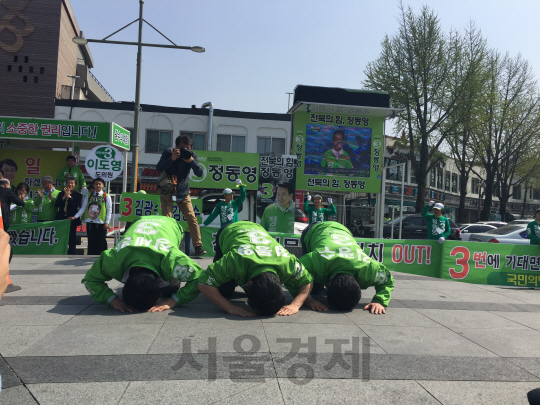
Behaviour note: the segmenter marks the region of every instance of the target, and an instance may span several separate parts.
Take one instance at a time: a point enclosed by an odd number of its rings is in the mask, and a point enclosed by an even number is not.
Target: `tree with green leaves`
[[[487,92],[488,73],[486,62],[488,52],[485,40],[471,21],[465,31],[463,53],[457,71],[463,71],[470,68],[468,84],[465,88],[461,97],[457,100],[455,113],[443,124],[444,130],[447,134],[446,142],[459,174],[459,193],[460,197],[457,218],[458,223],[466,222],[465,198],[468,192],[467,187],[469,177],[473,169],[477,156],[477,151],[471,142],[472,138],[484,129],[485,116],[482,104]]]
[[[530,164],[532,158],[537,164],[538,138],[540,134],[540,98],[537,85],[528,62],[519,55],[514,58],[493,51],[489,57],[488,69],[489,79],[487,83],[489,91],[482,105],[486,119],[482,130],[475,133],[472,139],[477,155],[477,159],[485,174],[485,200],[481,215],[481,220],[488,220],[493,200],[493,193],[496,187],[500,189],[499,200],[501,217],[506,219],[506,209],[507,203],[513,192],[509,191],[512,185],[518,185],[526,179],[528,175],[521,170]],[[536,163],[531,170],[539,168]]]
[[[382,52],[376,60],[368,64],[365,71],[366,77],[364,84],[367,88],[382,91],[388,91],[393,106],[406,110],[397,116],[397,128],[399,132],[406,130],[409,153],[417,158],[411,160],[412,169],[417,179],[418,187],[418,195],[416,203],[416,213],[423,209],[427,175],[437,162],[434,157],[449,134],[448,129],[444,125],[458,108],[458,102],[469,84],[472,67],[463,64],[463,38],[453,30],[446,34],[442,32],[438,16],[425,5],[417,16],[410,7],[406,9],[400,4],[399,30],[391,37],[386,35],[382,43]]]

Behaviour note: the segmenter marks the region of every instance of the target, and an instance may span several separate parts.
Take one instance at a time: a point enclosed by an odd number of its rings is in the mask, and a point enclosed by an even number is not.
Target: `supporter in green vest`
[[[57,209],[55,205],[56,199],[59,194],[60,194],[60,190],[55,189],[53,185],[53,180],[51,176],[44,176],[42,179],[43,190],[37,190],[38,196],[34,199],[34,204],[38,209],[37,222],[51,221],[56,219],[56,215]]]
[[[106,238],[112,214],[112,199],[102,190],[106,182],[101,178],[95,178],[93,182],[94,191],[88,195],[88,204],[85,208],[85,212],[83,217],[83,221],[86,225],[86,229],[88,238],[88,255],[98,255],[102,252],[107,249],[107,243]]]
[[[240,285],[247,293],[249,306],[260,315],[291,315],[297,312],[308,296],[312,286],[312,277],[302,264],[273,238],[258,224],[246,221],[241,221],[222,227],[216,236],[216,253],[215,260],[199,278],[199,290],[213,303],[231,315],[236,315],[246,317],[255,316],[255,313],[234,305],[226,298],[234,292],[236,285]],[[290,305],[284,305],[285,299],[281,284],[284,284],[295,298]]]
[[[335,309],[345,311],[353,309],[358,303],[361,297],[361,290],[370,287],[375,287],[376,293],[370,303],[363,308],[374,314],[385,314],[394,286],[394,279],[384,265],[372,259],[361,250],[350,232],[345,226],[333,221],[318,223],[309,226],[304,230],[301,239],[304,255],[299,259],[313,276],[314,283],[313,296],[322,290],[325,285],[327,289],[327,302]],[[306,305],[316,310],[327,311],[327,307],[310,296],[306,301]]]
[[[23,224],[32,223],[32,212],[35,207],[34,205],[34,201],[28,198],[29,186],[25,183],[20,182],[17,188],[17,193],[19,197],[24,201],[24,207],[19,207],[13,204],[11,206],[11,224]]]
[[[290,233],[294,232],[295,203],[294,198],[294,185],[288,182],[281,182],[277,186],[276,202],[266,207],[261,218],[260,225],[268,232]]]
[[[427,240],[438,240],[439,244],[443,244],[446,239],[450,236],[451,230],[449,222],[447,218],[442,215],[445,206],[441,203],[435,203],[434,201],[430,201],[424,208],[421,215],[427,222]],[[430,207],[433,207],[433,214],[428,214],[428,212]]]
[[[229,188],[224,189],[223,192],[225,202],[219,201],[212,212],[200,226],[208,226],[219,214],[220,218],[221,227],[225,226],[231,223],[238,222],[238,210],[242,205],[245,199],[246,195],[245,187],[239,178],[235,181],[240,186],[241,193],[239,197],[233,200],[233,191]]]
[[[197,279],[203,273],[203,269],[179,249],[184,234],[180,225],[174,218],[162,216],[143,217],[134,223],[115,247],[103,252],[88,271],[82,281],[94,301],[114,308],[122,312],[126,311],[131,312],[137,311],[160,312],[187,303],[198,296]],[[122,299],[106,285],[111,279],[124,283]],[[179,289],[181,282],[187,283]],[[157,302],[161,298],[166,298],[162,301]]]
[[[540,245],[540,209],[538,209],[535,214],[535,220],[530,222],[527,226],[527,235],[530,240],[530,244],[533,245]]]
[[[310,207],[309,204],[311,200],[311,195],[308,195],[304,204],[303,209],[304,213],[308,216],[309,224],[312,224],[316,222],[324,222],[327,216],[331,216],[337,213],[336,209],[332,202],[332,198],[328,198],[329,209],[325,208],[322,208],[322,197],[317,194],[313,198],[314,207]]]
[[[70,155],[66,158],[67,166],[61,169],[57,177],[57,181],[59,182],[62,189],[66,186],[66,182],[67,178],[72,177],[76,179],[76,191],[80,191],[81,189],[86,188],[86,183],[82,172],[79,166],[75,164],[76,160],[75,156]]]

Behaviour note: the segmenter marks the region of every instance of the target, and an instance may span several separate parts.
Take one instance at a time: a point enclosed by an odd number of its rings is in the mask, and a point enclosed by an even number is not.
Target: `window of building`
[[[201,133],[187,132],[181,131],[180,134],[182,136],[186,136],[190,137],[193,141],[193,149],[196,150],[206,150],[206,133]]]
[[[437,169],[437,188],[439,189],[443,189],[443,173],[442,169]]]
[[[500,196],[500,186],[498,184],[493,186],[493,196],[498,197]]]
[[[40,67],[40,74],[44,74],[44,67]]]
[[[10,72],[12,71],[12,65],[7,65],[7,71]]]
[[[401,160],[389,158],[384,158],[385,166],[394,166],[386,170],[386,175],[387,180],[402,181],[403,170],[403,166],[396,166],[399,164],[405,163]],[[407,182],[408,167],[405,164],[405,182]]]
[[[13,60],[15,62],[19,61],[18,60],[18,56],[16,55],[14,55]]]
[[[23,72],[23,68],[21,64],[18,68],[19,73],[20,72]]]
[[[450,191],[450,187],[451,179],[450,181],[451,175],[450,177],[450,172],[447,171],[445,174],[445,189],[446,191]]]
[[[430,172],[430,185],[431,187],[435,187],[436,185],[436,173],[435,169],[432,169]]]
[[[457,193],[458,191],[458,175],[456,174],[452,174],[452,184],[451,189],[452,187],[452,192]]]
[[[540,190],[536,189],[533,189],[533,199],[537,200],[540,199]]]
[[[285,139],[283,138],[261,137],[257,137],[257,153],[266,154],[282,155],[285,154]]]
[[[27,76],[23,76],[23,82],[27,82]]]
[[[480,183],[478,179],[472,179],[471,188],[471,192],[474,194],[478,194],[479,192],[479,183]]]
[[[234,152],[245,152],[245,136],[229,135],[217,134],[217,146],[216,151]]]
[[[146,137],[146,153],[162,153],[166,149],[172,146],[172,131],[147,130]]]
[[[28,63],[29,62],[29,58],[30,57],[26,56],[24,58],[24,63]]]
[[[522,198],[521,191],[521,186],[514,186],[513,189],[513,198],[519,200]]]
[[[30,66],[29,69],[29,73],[33,73],[33,66]]]
[[[38,76],[35,76],[34,79],[34,83],[38,83]]]

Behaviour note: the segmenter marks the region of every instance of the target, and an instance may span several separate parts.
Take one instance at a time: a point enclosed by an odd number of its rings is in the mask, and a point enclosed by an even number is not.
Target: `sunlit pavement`
[[[80,281],[96,256],[15,256],[11,266],[11,278],[22,290],[5,295],[0,302],[0,374],[2,378],[1,404],[230,404],[468,404],[527,404],[526,392],[540,386],[540,291],[473,285],[395,273],[396,287],[386,315],[371,315],[361,309],[374,295],[374,289],[364,291],[360,305],[350,313],[335,312],[317,313],[305,308],[294,316],[243,318],[229,316],[200,296],[190,304],[162,313],[123,314],[92,301]],[[239,289],[232,300],[246,306],[245,294]],[[198,259],[204,268],[211,259]],[[111,288],[122,287],[118,282],[112,282]]]

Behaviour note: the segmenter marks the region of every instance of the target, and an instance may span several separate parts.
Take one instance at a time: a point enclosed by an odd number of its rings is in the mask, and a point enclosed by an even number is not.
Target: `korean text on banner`
[[[70,224],[70,220],[61,220],[59,221],[50,221],[46,222],[15,225],[10,226],[8,232],[10,236],[10,242],[13,247],[13,253],[17,255],[67,255]]]

